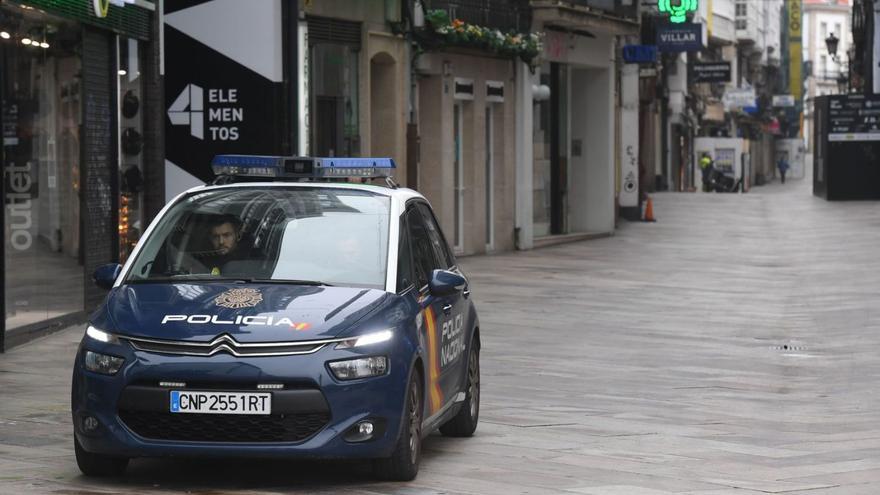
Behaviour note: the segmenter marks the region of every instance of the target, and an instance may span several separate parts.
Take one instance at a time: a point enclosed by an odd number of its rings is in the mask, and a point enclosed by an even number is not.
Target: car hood
[[[382,290],[344,287],[327,287],[272,284],[175,283],[171,284],[136,284],[119,286],[111,291],[104,303],[91,318],[93,324],[106,330],[126,336],[199,342],[207,342],[223,334],[228,334],[240,342],[286,342],[334,338],[382,305],[390,295]]]

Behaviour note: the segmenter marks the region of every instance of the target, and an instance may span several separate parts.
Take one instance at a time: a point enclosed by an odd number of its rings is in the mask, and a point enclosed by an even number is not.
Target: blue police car
[[[105,300],[91,316],[74,365],[72,403],[76,459],[83,474],[99,476],[122,474],[130,458],[172,456],[232,456],[372,459],[375,474],[384,479],[411,480],[418,472],[422,437],[437,429],[449,436],[471,436],[477,426],[480,400],[479,325],[468,285],[425,198],[411,190],[369,180],[387,178],[395,165],[388,159],[227,156],[217,156],[212,164],[217,177],[211,184],[189,190],[169,203],[151,224],[124,266],[107,264],[95,271],[95,283],[110,290]]]

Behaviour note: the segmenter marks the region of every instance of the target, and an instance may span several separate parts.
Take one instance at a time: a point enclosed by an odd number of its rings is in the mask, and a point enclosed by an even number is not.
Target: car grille
[[[257,443],[264,442],[300,442],[310,437],[322,429],[330,420],[330,412],[319,412],[259,415],[237,415],[187,414],[152,411],[119,411],[119,417],[133,432],[147,439],[180,441]]]
[[[218,353],[223,352],[240,357],[256,357],[310,354],[316,352],[329,343],[338,342],[344,339],[317,340],[311,341],[292,342],[240,343],[228,334],[224,334],[209,342],[174,341],[170,340],[147,339],[138,337],[130,337],[126,336],[121,338],[129,341],[136,350],[166,354],[171,354],[197,356],[212,356]]]

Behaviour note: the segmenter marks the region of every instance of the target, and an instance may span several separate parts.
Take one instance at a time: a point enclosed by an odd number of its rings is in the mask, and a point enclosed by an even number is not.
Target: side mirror
[[[121,271],[122,266],[117,263],[112,263],[110,264],[105,264],[98,267],[93,274],[93,280],[97,286],[106,290],[110,290]]]
[[[436,269],[431,273],[431,278],[428,284],[431,294],[438,296],[445,296],[450,295],[462,289],[467,283],[464,277],[451,271]]]

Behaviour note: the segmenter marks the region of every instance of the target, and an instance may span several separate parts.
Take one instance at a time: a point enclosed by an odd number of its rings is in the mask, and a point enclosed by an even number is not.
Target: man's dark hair
[[[209,230],[215,228],[227,223],[232,224],[237,233],[240,231],[242,226],[242,222],[236,215],[230,214],[223,214],[219,215],[216,215],[211,218],[208,223]]]

